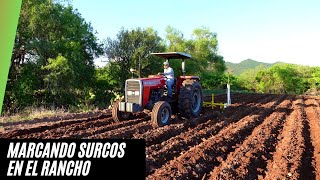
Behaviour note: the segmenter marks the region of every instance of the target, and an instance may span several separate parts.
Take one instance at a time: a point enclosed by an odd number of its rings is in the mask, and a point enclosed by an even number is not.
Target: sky
[[[97,32],[97,37],[102,40],[108,37],[115,38],[122,27],[128,29],[153,27],[158,33],[159,37],[165,38],[165,28],[169,25],[182,32],[186,39],[190,39],[192,32],[195,28],[207,27],[212,32],[217,34],[219,54],[223,56],[225,61],[237,63],[250,58],[261,62],[272,63],[279,61],[289,63],[316,66],[320,66],[320,0],[163,0],[159,1],[145,0],[73,0],[70,3]],[[101,60],[97,60],[96,63],[101,65]]]

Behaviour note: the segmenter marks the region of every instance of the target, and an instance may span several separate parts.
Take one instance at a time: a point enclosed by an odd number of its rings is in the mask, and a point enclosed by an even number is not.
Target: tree
[[[222,86],[226,84],[224,81],[223,76],[223,75],[218,74],[214,72],[210,72],[206,71],[202,73],[201,80],[201,85],[202,85],[204,89],[209,89],[214,90],[212,89],[226,88]]]
[[[257,74],[256,78],[258,85],[258,91],[268,93],[281,93],[296,94],[300,94],[306,91],[303,81],[303,76],[297,69],[298,66],[293,65],[289,64],[276,64],[269,68],[261,71]]]
[[[105,42],[105,54],[110,61],[111,66],[113,66],[112,72],[111,76],[118,81],[115,89],[122,92],[124,88],[124,84],[125,80],[131,77],[130,68],[134,68],[138,71],[138,66],[139,58],[141,58],[142,64],[142,76],[146,76],[150,74],[154,74],[162,70],[162,62],[156,57],[150,55],[150,53],[155,52],[160,52],[164,50],[164,47],[161,43],[161,39],[158,35],[156,31],[151,28],[144,29],[138,28],[130,30],[126,30],[122,28],[117,35],[116,39],[107,38]]]
[[[93,88],[93,93],[95,97],[93,101],[94,104],[101,108],[105,108],[108,104],[114,95],[118,93],[112,88],[114,87],[118,84],[118,80],[113,77],[116,77],[114,69],[118,68],[114,66],[116,65],[112,63],[104,67],[98,68],[95,71],[95,80]]]
[[[76,99],[74,95],[73,89],[75,86],[75,78],[76,78],[70,62],[64,57],[60,55],[55,59],[48,58],[48,65],[42,67],[41,69],[48,72],[44,77],[43,82],[44,80],[45,86],[42,93],[47,94],[46,99],[47,97],[46,102],[54,102],[52,103],[56,105],[54,106],[72,105],[76,101]]]
[[[314,67],[313,69],[312,67],[311,77],[309,81],[310,85],[311,88],[316,89],[320,89],[320,67]]]
[[[78,99],[85,98],[84,90],[86,87],[91,86],[94,75],[94,70],[93,59],[102,53],[102,47],[96,37],[90,24],[85,22],[81,15],[69,5],[65,6],[61,5],[58,1],[46,0],[32,0],[28,1],[23,1],[17,31],[8,79],[7,88],[7,94],[10,95],[5,97],[4,108],[11,109],[16,109],[12,106],[19,106],[23,104],[21,100],[13,100],[21,103],[13,105],[11,97],[23,99],[23,95],[19,96],[14,95],[19,91],[17,83],[23,83],[19,79],[27,66],[34,66],[34,74],[38,81],[29,81],[29,89],[28,96],[32,93],[33,99],[33,103],[28,105],[52,104],[56,101],[52,97],[58,96],[57,92],[60,92],[57,86],[49,86],[52,88],[47,90],[49,81],[48,77],[52,77],[57,76],[56,79],[61,79],[60,75],[65,75],[57,73],[53,67],[61,63],[66,63],[70,69],[68,72],[73,75],[72,82],[73,90],[71,90]],[[62,103],[65,105],[76,103],[75,101]],[[24,74],[24,76],[29,76],[28,74]],[[22,78],[27,79],[27,77]]]
[[[165,30],[166,30],[166,38],[164,41],[166,45],[166,52],[183,52],[188,53],[192,55],[191,51],[188,49],[189,45],[188,43],[189,43],[184,37],[183,33],[180,31],[176,29],[171,26],[167,26]],[[174,60],[170,60],[170,66],[174,69],[175,75],[176,77],[182,75],[181,62],[181,60],[177,60],[173,59]],[[196,67],[192,68],[188,68],[192,66],[190,66],[190,60],[187,60],[186,63],[186,73],[189,75],[193,68],[197,69]]]
[[[253,69],[250,69],[242,73],[238,76],[238,80],[241,87],[243,87],[248,90],[255,92],[259,91],[258,90],[257,85],[258,83],[256,78],[258,73],[259,72],[265,69],[267,69],[262,65],[260,65]]]
[[[176,29],[171,26],[167,26],[166,29],[166,37],[167,51],[174,52],[181,51],[179,52],[184,52],[189,51],[185,48],[187,48],[187,42],[184,38],[184,36],[182,32]]]
[[[213,71],[218,74],[223,74],[226,69],[225,63],[222,56],[218,55],[218,50],[217,45],[218,47],[218,42],[216,33],[211,32],[208,28],[204,27],[202,28],[196,28],[193,32],[193,43],[191,43],[193,47],[191,48],[194,53],[194,58],[198,60],[198,62],[201,66],[201,70],[208,70]]]
[[[226,68],[225,63],[222,56],[219,55],[217,48],[218,44],[217,37],[216,33],[211,32],[208,28],[202,27],[204,28],[197,28],[193,31],[191,39],[185,39],[183,33],[176,29],[170,26],[166,27],[166,37],[167,51],[179,51],[188,53],[192,55],[192,60],[186,62],[186,66],[191,68],[187,68],[186,70],[188,74],[200,75],[201,77],[216,77],[220,76],[221,78]],[[173,61],[172,66],[176,69],[180,69],[181,62]],[[209,72],[216,73],[212,76]],[[177,75],[181,75],[180,71]],[[218,81],[213,84],[219,83]]]

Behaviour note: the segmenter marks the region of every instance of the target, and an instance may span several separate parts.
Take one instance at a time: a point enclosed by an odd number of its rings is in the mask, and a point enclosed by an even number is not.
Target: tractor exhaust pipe
[[[140,79],[142,75],[141,72],[141,68],[142,70],[141,65],[141,56],[140,52],[138,52],[139,58],[139,68],[138,66],[139,72],[139,77]]]
[[[182,73],[184,77],[186,71],[185,68],[185,59],[182,59]]]

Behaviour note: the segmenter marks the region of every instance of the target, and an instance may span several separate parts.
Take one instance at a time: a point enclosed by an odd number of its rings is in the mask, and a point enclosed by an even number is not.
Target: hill
[[[227,69],[232,71],[234,72],[230,72],[235,75],[239,75],[244,72],[250,69],[253,69],[259,66],[262,66],[267,68],[273,65],[275,63],[265,63],[257,61],[250,59],[246,59],[248,60],[244,60],[239,63],[226,62],[226,65]]]

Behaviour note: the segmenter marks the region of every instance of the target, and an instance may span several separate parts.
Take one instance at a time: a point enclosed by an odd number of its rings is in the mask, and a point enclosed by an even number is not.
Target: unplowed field
[[[7,130],[0,135],[1,138],[142,138],[146,140],[146,179],[153,179],[236,179],[320,179],[320,99],[315,97],[265,94],[234,94],[232,98],[232,105],[220,113],[218,113],[210,108],[205,108],[200,117],[187,120],[181,120],[174,117],[170,125],[159,128],[153,127],[149,116],[141,114],[128,121],[117,123],[113,122],[110,111],[92,114],[88,116],[71,116],[62,120],[57,119],[16,123],[12,125],[2,124]],[[224,96],[216,97],[216,101],[226,101]]]

